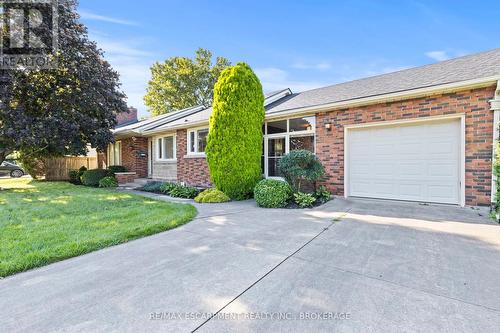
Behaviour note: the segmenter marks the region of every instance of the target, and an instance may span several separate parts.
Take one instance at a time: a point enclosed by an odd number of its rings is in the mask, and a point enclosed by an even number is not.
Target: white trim
[[[464,118],[466,114],[462,113],[457,113],[455,114],[442,115],[436,116],[432,116],[416,118],[401,119],[397,120],[387,121],[378,121],[374,122],[345,125],[344,128],[350,129],[355,128],[362,128],[378,126],[389,126],[393,125],[410,123],[421,122],[426,122],[436,120],[441,120],[457,118]]]
[[[404,124],[437,121],[451,119],[460,119],[461,124],[460,137],[461,146],[460,153],[460,159],[461,163],[459,171],[460,177],[459,197],[460,206],[465,206],[465,114],[461,113],[455,114],[439,116],[432,116],[421,118],[406,119],[390,121],[380,121],[363,124],[344,125],[344,196],[345,198],[349,197],[349,153],[348,146],[349,130],[352,129],[374,127],[395,126],[393,125]]]
[[[155,162],[175,162],[176,160],[177,146],[176,134],[170,134],[159,136],[157,136],[153,138],[153,147],[155,152],[154,159]],[[173,147],[173,157],[171,158],[160,158],[159,155],[160,146],[158,142],[161,138],[162,142],[162,145],[164,145],[164,139],[171,137],[172,137]],[[162,155],[165,155],[165,153],[162,149]]]
[[[408,90],[373,96],[363,97],[350,100],[311,106],[285,110],[267,114],[265,119],[272,119],[275,117],[279,117],[295,115],[304,115],[335,110],[336,109],[349,108],[364,105],[398,101],[426,96],[438,93],[445,93],[459,90],[482,87],[486,87],[492,85],[500,79],[499,75],[494,76],[439,85]]]
[[[492,168],[491,191],[491,198],[492,208],[496,201],[497,185],[496,186],[497,177],[494,173],[494,166],[496,158],[497,152],[497,147],[498,141],[500,137],[499,129],[500,123],[500,79],[497,83],[497,87],[495,93],[494,99],[489,101],[491,106],[490,108],[493,112],[493,133],[492,156]]]
[[[108,167],[118,165],[122,165],[122,140],[118,140],[113,143],[109,144],[107,148],[107,159],[106,163]],[[117,149],[117,145],[119,146],[118,155],[118,161],[116,161],[115,157],[115,150]]]
[[[276,101],[280,100],[282,98],[292,94],[291,90],[288,88],[284,90],[264,100],[264,106],[270,105]]]
[[[267,179],[278,179],[283,180],[283,177],[270,176],[268,175],[269,167],[269,155],[268,157],[269,149],[268,150],[269,143],[269,139],[285,138],[285,154],[288,154],[290,151],[290,138],[299,137],[313,137],[313,153],[316,154],[316,126],[317,120],[315,115],[307,116],[313,118],[313,123],[310,130],[298,131],[290,132],[290,120],[293,119],[306,118],[304,117],[289,117],[281,119],[273,119],[272,121],[286,120],[286,131],[281,133],[266,134],[268,129],[268,121],[264,121],[264,133],[263,137],[264,147],[264,177]]]
[[[198,149],[199,149],[198,144],[198,133],[200,130],[204,130],[209,131],[209,128],[206,126],[201,126],[199,127],[192,127],[187,130],[186,134],[187,136],[186,141],[187,145],[186,150],[186,156],[184,157],[204,157],[206,156],[205,152],[199,152]],[[191,145],[191,133],[194,133],[194,147],[195,151],[193,152],[190,151]],[[208,140],[208,135],[207,138]]]

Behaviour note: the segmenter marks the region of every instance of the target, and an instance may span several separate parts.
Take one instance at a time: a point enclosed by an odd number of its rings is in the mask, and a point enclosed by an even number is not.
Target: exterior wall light
[[[326,122],[325,124],[325,128],[327,131],[331,131],[332,127],[332,124],[330,122]]]

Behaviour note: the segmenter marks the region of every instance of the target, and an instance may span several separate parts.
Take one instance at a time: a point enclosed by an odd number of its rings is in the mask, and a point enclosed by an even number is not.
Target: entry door
[[[279,162],[286,153],[286,139],[283,135],[283,137],[279,137],[269,138],[267,142],[268,142],[267,153],[268,157],[267,164],[267,177],[281,177],[281,173],[279,169]]]
[[[378,126],[347,130],[348,178],[348,195],[353,196],[456,204],[460,204],[461,144],[460,119],[452,120],[418,122],[394,126]]]

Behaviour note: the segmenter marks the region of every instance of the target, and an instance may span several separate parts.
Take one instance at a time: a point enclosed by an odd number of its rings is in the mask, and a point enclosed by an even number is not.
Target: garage
[[[345,128],[346,190],[346,196],[389,199],[450,204],[463,204],[462,185],[464,160],[463,162],[462,126],[463,118],[448,118],[422,121],[406,121],[389,124],[385,123],[356,125]]]

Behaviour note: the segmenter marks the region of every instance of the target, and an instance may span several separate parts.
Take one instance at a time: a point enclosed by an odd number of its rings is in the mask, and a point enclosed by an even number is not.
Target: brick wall
[[[122,165],[126,167],[130,172],[136,172],[138,178],[144,178],[148,176],[148,139],[143,137],[130,137],[132,138],[121,139],[122,155]]]
[[[317,114],[317,137],[316,150],[318,157],[323,163],[327,172],[328,178],[325,184],[335,195],[344,195],[344,125],[416,118],[461,113],[465,114],[466,145],[465,150],[465,185],[466,205],[490,205],[491,185],[492,141],[493,133],[493,113],[490,109],[488,101],[493,98],[496,86],[491,87],[464,91],[455,93],[436,95],[431,97],[345,109]],[[332,131],[327,131],[323,125],[329,121],[332,125]]]
[[[186,157],[187,149],[187,131],[184,129],[177,131],[176,135],[177,147],[177,182],[184,182],[190,185],[195,186],[207,187],[211,185],[210,180],[207,162],[205,157]]]

